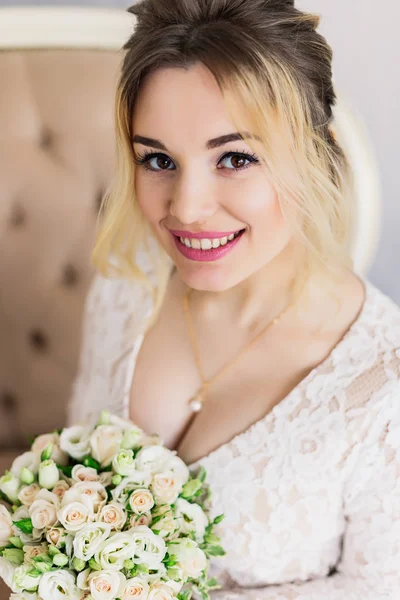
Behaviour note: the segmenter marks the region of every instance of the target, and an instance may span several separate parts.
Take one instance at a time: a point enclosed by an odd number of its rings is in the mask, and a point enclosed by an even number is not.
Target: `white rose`
[[[57,513],[57,517],[65,529],[69,532],[76,532],[83,528],[87,523],[91,521],[94,516],[93,504],[89,497],[82,496],[81,501],[65,504]]]
[[[37,494],[41,489],[38,483],[34,483],[27,486],[22,487],[19,492],[18,497],[21,503],[26,506],[30,506],[36,498]]]
[[[39,595],[42,600],[65,600],[66,598],[69,600],[80,600],[83,595],[81,591],[76,585],[74,576],[69,571],[60,569],[61,570],[51,571],[42,575],[39,586]]]
[[[187,466],[181,458],[177,456],[172,451],[172,454],[164,466],[164,471],[172,471],[181,481],[183,485],[188,481],[190,476],[190,472]]]
[[[78,588],[84,591],[89,591],[90,588],[89,583],[89,577],[92,572],[92,570],[90,567],[80,572],[77,577],[77,584]]]
[[[99,481],[99,475],[95,468],[90,467],[86,467],[83,465],[78,464],[73,467],[71,474],[72,479],[77,482],[89,482],[87,481],[95,482]]]
[[[161,517],[154,525],[153,529],[155,533],[163,538],[170,540],[175,538],[179,536],[179,523],[174,517],[174,515],[170,507],[165,505],[163,505],[158,507],[153,513],[153,518],[157,517]]]
[[[153,508],[154,504],[154,499],[150,491],[146,489],[137,489],[132,492],[129,498],[129,505],[133,512],[139,515],[149,512]]]
[[[46,555],[48,548],[46,543],[42,543],[39,545],[23,545],[24,557],[24,562],[28,564],[33,564],[33,558],[36,558],[38,556]]]
[[[51,459],[44,461],[40,463],[39,468],[38,478],[40,486],[46,489],[52,489],[56,484],[59,480],[59,471],[57,466],[55,462]]]
[[[101,545],[109,536],[112,528],[104,523],[92,523],[84,526],[81,530],[76,533],[73,543],[74,553],[75,557],[85,561],[90,560],[95,554]]]
[[[123,533],[117,533],[113,535],[108,539],[103,542],[96,552],[95,557],[96,562],[104,569],[117,570],[122,570],[124,561],[133,558],[135,549],[135,545],[134,540],[130,532],[125,532]]]
[[[62,451],[60,447],[60,437],[58,433],[49,433],[47,434],[39,435],[34,441],[30,450],[40,457],[43,451],[52,443],[52,452],[50,458],[54,460],[56,463],[64,466],[68,464],[68,457],[65,452]]]
[[[136,465],[138,470],[153,474],[159,473],[164,470],[165,465],[173,456],[172,452],[165,447],[156,445],[157,446],[149,446],[144,448],[139,451],[136,457]]]
[[[185,534],[194,531],[197,543],[203,543],[205,531],[208,524],[208,519],[202,508],[197,504],[191,503],[184,499],[178,498],[176,502],[176,517],[179,521],[180,527],[180,532]]]
[[[14,565],[2,557],[0,557],[0,578],[2,578],[8,587],[11,588],[15,591],[13,588],[13,581],[16,568]]]
[[[172,471],[165,471],[165,472],[154,474],[152,482],[150,486],[157,504],[173,504],[176,500],[182,490],[183,483],[179,476]]]
[[[132,449],[126,449],[118,452],[114,457],[112,462],[113,470],[122,476],[129,476],[133,475],[136,471],[136,465]]]
[[[130,528],[137,527],[141,525],[150,526],[152,522],[152,517],[151,513],[141,515],[133,514],[130,518],[129,524]]]
[[[123,504],[125,504],[131,491],[136,489],[139,487],[146,487],[150,484],[151,480],[151,475],[146,473],[137,471],[135,475],[130,477],[124,478],[120,484],[115,488],[111,492],[114,501],[117,501]]]
[[[120,594],[124,587],[126,580],[125,576],[122,573],[109,570],[103,570],[92,573],[89,577],[90,591],[93,600],[111,600],[120,596]]]
[[[40,581],[42,574],[40,573],[35,576],[29,574],[32,570],[32,565],[27,564],[23,564],[15,569],[11,587],[13,592],[17,592],[25,590],[28,591],[36,591]]]
[[[62,500],[66,492],[70,489],[70,485],[64,480],[59,480],[51,491],[57,496],[60,501]]]
[[[100,482],[86,481],[82,481],[84,482],[76,483],[72,488],[77,492],[89,498],[92,502],[93,508],[95,513],[102,509],[102,507],[106,504],[108,496],[105,488]]]
[[[18,494],[21,486],[19,478],[12,473],[8,472],[0,478],[0,491],[5,494],[9,501],[13,504],[17,502],[18,498]]]
[[[13,521],[11,516],[9,512],[5,506],[0,504],[0,547],[8,545],[8,539],[13,536]]]
[[[140,526],[131,529],[127,532],[134,546],[135,563],[146,564],[151,569],[157,569],[165,556],[167,548],[163,539],[155,534],[147,526]]]
[[[94,430],[90,437],[91,454],[101,465],[103,467],[110,465],[114,457],[120,450],[123,437],[123,433],[119,427],[111,425],[101,425]]]
[[[86,455],[90,454],[90,437],[92,430],[84,426],[76,425],[63,430],[60,437],[60,448],[69,455],[77,460],[82,460]]]
[[[39,600],[39,598],[37,594],[33,592],[34,593],[23,591],[20,592],[11,594],[9,600]]]
[[[29,508],[29,515],[32,521],[33,527],[37,529],[41,530],[48,527],[54,526],[57,522],[57,506],[47,500],[43,499],[36,499]]]
[[[40,456],[39,456],[33,452],[29,451],[15,458],[13,462],[10,470],[15,476],[19,478],[23,468],[29,469],[35,476],[38,472],[40,461]]]
[[[126,581],[122,594],[121,600],[129,600],[133,599],[138,600],[146,600],[148,596],[149,586],[145,579],[139,577],[135,577]]]
[[[169,552],[177,557],[178,565],[181,568],[185,578],[198,578],[207,565],[207,559],[205,553],[200,549],[195,541],[188,538],[183,538],[179,540],[169,543]]]
[[[123,505],[117,502],[110,502],[103,507],[98,515],[97,520],[98,522],[102,522],[110,526],[114,530],[121,530],[125,524],[127,517],[125,509]]]
[[[151,585],[150,590],[148,596],[148,600],[175,600],[175,594],[172,588],[166,584],[161,582],[159,583],[155,583]]]

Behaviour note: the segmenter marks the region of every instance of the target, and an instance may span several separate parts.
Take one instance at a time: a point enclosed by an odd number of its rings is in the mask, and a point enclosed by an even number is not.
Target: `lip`
[[[193,233],[189,231],[173,230],[169,230],[174,236],[192,239],[213,239],[227,237],[241,230],[236,230],[228,232],[215,232],[205,231],[198,233]]]
[[[241,240],[245,232],[243,230],[242,233],[225,245],[214,249],[205,250],[189,248],[181,243],[178,237],[172,234],[178,251],[185,257],[190,260],[200,262],[209,262],[221,259],[233,250]]]

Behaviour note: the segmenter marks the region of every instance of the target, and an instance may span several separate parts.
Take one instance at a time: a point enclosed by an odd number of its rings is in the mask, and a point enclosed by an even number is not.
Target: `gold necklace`
[[[204,373],[201,363],[199,351],[194,327],[190,312],[189,299],[193,289],[188,287],[184,296],[184,311],[188,325],[189,333],[196,363],[201,379],[202,385],[194,397],[189,400],[189,406],[194,413],[198,413],[202,409],[203,405],[207,398],[207,393],[210,386],[236,364],[240,359],[266,332],[270,328],[280,322],[283,317],[294,305],[297,299],[291,302],[271,321],[262,329],[260,333],[251,340],[233,360],[221,369],[209,380],[206,379]]]

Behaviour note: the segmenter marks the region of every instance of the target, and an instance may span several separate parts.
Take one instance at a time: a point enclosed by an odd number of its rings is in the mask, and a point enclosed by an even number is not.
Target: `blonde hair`
[[[155,0],[144,0],[127,10],[137,16],[135,31],[124,47],[126,51],[116,92],[115,111],[116,141],[116,169],[113,181],[104,198],[100,212],[99,230],[92,258],[94,265],[106,276],[134,277],[149,287],[154,297],[153,323],[162,303],[170,273],[170,260],[157,245],[135,199],[134,182],[135,169],[132,144],[132,115],[140,86],[145,78],[157,69],[174,67],[187,68],[200,61],[212,72],[225,98],[228,111],[239,131],[244,132],[244,125],[255,134],[265,150],[265,164],[276,188],[283,213],[290,220],[294,235],[301,243],[307,254],[307,269],[334,270],[350,267],[349,245],[352,221],[351,172],[345,155],[335,139],[332,127],[333,111],[336,98],[332,83],[332,51],[324,38],[316,30],[320,17],[298,11],[290,0],[173,0],[166,3]],[[138,263],[138,255],[144,248],[154,266],[155,280],[150,280]]]

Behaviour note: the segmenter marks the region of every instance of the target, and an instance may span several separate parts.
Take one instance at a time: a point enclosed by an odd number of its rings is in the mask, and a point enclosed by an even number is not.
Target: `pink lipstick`
[[[200,234],[193,234],[189,232],[178,232],[179,234],[183,233],[186,235],[180,235],[177,237],[175,233],[171,231],[177,248],[181,254],[190,260],[202,262],[209,262],[219,260],[229,253],[237,246],[246,230],[242,230],[233,240],[229,241],[225,245],[205,250],[192,248],[188,247],[180,241],[179,237],[202,239],[213,239],[223,237],[237,233],[238,232],[233,232],[220,234],[215,232],[203,232]]]

